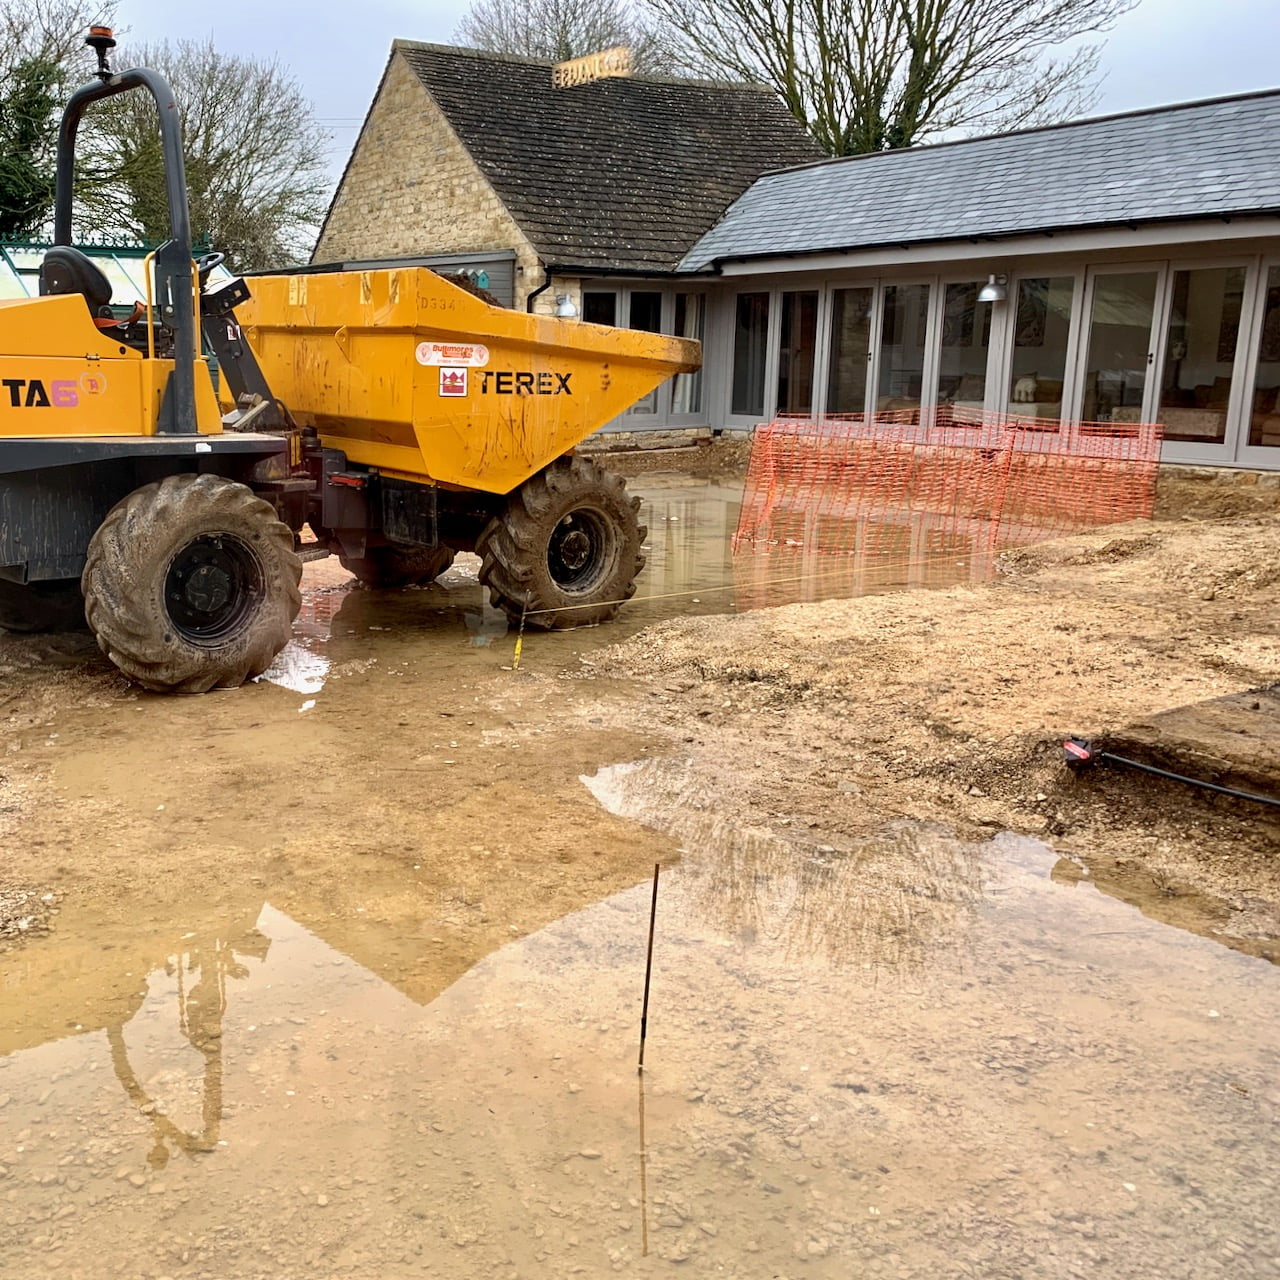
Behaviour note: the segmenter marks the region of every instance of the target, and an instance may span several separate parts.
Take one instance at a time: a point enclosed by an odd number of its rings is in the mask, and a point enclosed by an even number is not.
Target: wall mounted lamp
[[[578,308],[569,294],[556,295],[556,309],[555,314],[557,318],[576,318],[578,314]]]
[[[1008,294],[1007,286],[1009,278],[1003,274],[990,274],[986,283],[980,289],[977,296],[977,302],[1002,302],[1007,300]]]

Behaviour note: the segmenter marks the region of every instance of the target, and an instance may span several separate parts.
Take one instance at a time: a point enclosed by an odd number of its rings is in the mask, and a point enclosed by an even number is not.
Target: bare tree
[[[324,158],[328,134],[315,120],[313,107],[294,78],[275,61],[261,62],[218,53],[211,41],[136,47],[113,61],[118,68],[141,64],[158,71],[171,83],[182,115],[187,182],[193,234],[227,255],[237,269],[247,270],[305,261],[326,206],[329,182]],[[128,93],[97,105],[86,118],[86,157],[79,167],[78,201],[87,225],[100,233],[136,237],[153,243],[166,238],[170,228],[155,106],[146,94]]]
[[[59,67],[64,83],[86,78],[77,74],[83,68],[78,61],[90,24],[111,25],[119,0],[7,0],[0,12],[0,61],[7,66],[31,59],[48,60]]]
[[[76,0],[10,0],[0,11],[0,236],[11,238],[34,235],[43,230],[52,209],[58,109],[77,76],[76,54],[81,48],[90,22],[110,23],[116,0],[89,5]]]
[[[672,61],[666,43],[658,37],[650,20],[626,0],[526,0],[476,0],[458,25],[453,38],[473,47],[508,54],[562,61],[621,45],[630,46],[632,68],[639,72],[662,72],[669,69]]]
[[[950,131],[993,131],[1045,123],[1082,112],[1095,102],[1099,45],[1079,42],[1081,38],[1105,31],[1138,0],[646,0],[647,6],[672,41],[673,55],[684,70],[718,79],[759,81],[774,87],[792,113],[830,155],[845,155],[911,145]]]

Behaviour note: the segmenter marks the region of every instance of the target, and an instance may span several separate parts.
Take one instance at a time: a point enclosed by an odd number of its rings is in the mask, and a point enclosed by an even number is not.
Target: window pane
[[[28,294],[26,288],[15,272],[4,262],[0,259],[0,299],[26,298]]]
[[[758,416],[763,413],[765,364],[769,308],[769,293],[739,294],[736,301],[736,316],[731,413]]]
[[[814,291],[783,293],[782,300],[777,399],[777,413],[788,416],[805,416],[812,412],[818,293]]]
[[[139,293],[132,280],[118,261],[111,257],[95,256],[91,259],[107,278],[112,290],[111,302],[117,306],[126,306],[145,299],[144,293]]]
[[[866,408],[867,374],[870,347],[873,292],[870,287],[833,290],[827,406],[827,414],[864,413]]]
[[[1082,415],[1085,421],[1140,421],[1147,378],[1156,287],[1156,272],[1137,272],[1100,275],[1095,279],[1090,327]]]
[[[630,296],[630,313],[629,328],[655,333],[661,332],[661,312],[662,296],[661,292],[646,292],[633,292]]]
[[[987,359],[991,326],[992,304],[978,302],[977,297],[983,281],[946,284],[945,290],[936,403],[964,410],[982,410],[985,401]]]
[[[630,328],[650,332],[661,332],[662,293],[654,291],[634,291],[630,294],[628,310]],[[631,406],[628,412],[632,414],[651,415],[657,412],[658,402],[658,389],[655,389]]]
[[[1073,277],[1040,277],[1019,280],[1017,288],[1008,412],[1013,415],[1054,420],[1061,419],[1068,341],[1071,326],[1074,285]]]
[[[1260,339],[1258,366],[1251,407],[1249,445],[1280,448],[1280,267],[1272,267],[1268,275]]]
[[[701,340],[704,332],[705,297],[701,294],[677,293],[675,297],[675,334],[680,337]],[[696,414],[701,412],[702,374],[700,370],[693,373],[678,374],[674,380],[672,414]]]
[[[590,323],[615,326],[617,321],[617,295],[612,292],[583,292],[583,320]]]
[[[899,285],[884,288],[884,311],[881,330],[880,363],[877,410],[911,410],[919,408],[921,401],[929,299],[929,284]]]
[[[145,301],[147,293],[145,258],[139,257],[126,257],[115,259],[128,281],[129,289],[120,293],[116,299],[118,302],[127,292],[129,301],[141,300]],[[220,272],[214,272],[211,278],[217,279]],[[154,286],[151,293],[154,300]]]
[[[22,272],[38,272],[47,251],[46,249],[12,248],[6,250],[8,256],[18,270]]]
[[[1242,267],[1175,271],[1173,281],[1173,291],[1157,420],[1164,424],[1166,438],[1219,444],[1225,440],[1227,412],[1237,352],[1245,272]]]

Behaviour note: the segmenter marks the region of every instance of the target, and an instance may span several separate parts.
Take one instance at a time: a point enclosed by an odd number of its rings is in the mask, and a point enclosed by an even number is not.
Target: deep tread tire
[[[639,498],[628,498],[624,480],[588,458],[573,456],[559,459],[514,491],[502,513],[489,522],[477,541],[476,550],[482,560],[479,579],[489,589],[492,603],[517,623],[523,618],[526,627],[547,630],[594,625],[614,618],[621,604],[635,593],[635,579],[646,561],[640,549],[648,530],[638,523]]]
[[[395,588],[429,584],[446,572],[455,559],[456,552],[448,547],[404,549],[389,547],[370,547],[364,557],[351,557],[339,554],[340,565],[363,583],[374,588]]]
[[[203,693],[212,688],[233,688],[262,673],[288,641],[300,604],[301,562],[294,551],[294,536],[269,504],[243,485],[214,475],[178,475],[138,489],[113,507],[91,540],[82,581],[86,618],[102,650],[127,677],[157,692]],[[197,547],[228,548],[243,572],[205,634],[199,634],[198,617],[178,613],[173,578]]]
[[[78,581],[51,581],[21,585],[0,579],[0,630],[27,633],[83,629],[85,625],[84,604]]]

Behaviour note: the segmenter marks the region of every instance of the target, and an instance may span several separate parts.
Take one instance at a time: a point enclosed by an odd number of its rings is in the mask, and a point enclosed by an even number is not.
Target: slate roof
[[[972,140],[851,157],[764,176],[739,199],[681,262],[681,270],[703,270],[721,260],[861,249],[1196,218],[1280,213],[1280,89],[1080,121]]]
[[[762,172],[814,159],[819,151],[770,90],[755,85],[725,86],[661,77],[613,78],[562,90],[552,87],[551,62],[399,40],[393,46],[414,71],[546,264],[630,271],[671,271],[694,243]]]

